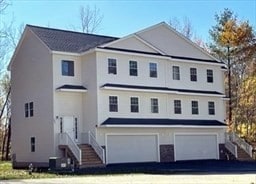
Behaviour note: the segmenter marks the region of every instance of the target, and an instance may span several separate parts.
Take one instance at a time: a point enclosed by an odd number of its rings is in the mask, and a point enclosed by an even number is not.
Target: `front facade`
[[[118,38],[86,34],[33,26],[27,26],[10,64],[12,91],[12,151],[14,163],[18,167],[32,162],[41,166],[47,166],[49,157],[55,156],[62,157],[62,152],[59,147],[60,141],[60,135],[66,133],[73,143],[80,144],[88,143],[87,134],[93,135],[96,143],[103,151],[104,156],[101,157],[105,164],[137,162],[169,162],[181,160],[216,159],[222,159],[225,151],[224,144],[225,125],[224,64],[216,60],[164,23],[161,23],[123,38]]]

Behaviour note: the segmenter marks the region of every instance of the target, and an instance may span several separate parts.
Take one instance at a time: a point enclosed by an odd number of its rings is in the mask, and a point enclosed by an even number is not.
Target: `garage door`
[[[210,159],[218,159],[217,137],[216,135],[215,135],[175,135],[175,160],[191,160]]]
[[[107,163],[117,163],[148,162],[153,162],[158,161],[158,145],[157,136],[155,135],[108,135],[107,138]]]

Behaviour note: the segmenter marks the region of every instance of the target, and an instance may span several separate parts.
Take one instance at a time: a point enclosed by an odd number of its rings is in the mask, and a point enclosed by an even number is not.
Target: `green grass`
[[[1,161],[0,162],[0,180],[20,179],[28,179],[45,178],[49,178],[64,177],[56,174],[44,172],[33,172],[32,175],[29,175],[28,170],[14,169],[12,169],[12,165],[11,162]]]

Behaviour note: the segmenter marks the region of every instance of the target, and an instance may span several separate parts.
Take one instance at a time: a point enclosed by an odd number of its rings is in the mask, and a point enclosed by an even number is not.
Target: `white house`
[[[81,165],[85,164],[83,144],[90,144],[102,162],[106,164],[137,162],[170,162],[182,160],[207,159],[224,159],[225,151],[225,109],[224,78],[225,64],[217,60],[163,22],[122,38],[119,38],[27,25],[9,66],[11,73],[12,99],[12,151],[13,163],[15,167],[21,167],[33,163],[38,166],[48,166],[49,157],[55,156],[60,157],[69,156]]]

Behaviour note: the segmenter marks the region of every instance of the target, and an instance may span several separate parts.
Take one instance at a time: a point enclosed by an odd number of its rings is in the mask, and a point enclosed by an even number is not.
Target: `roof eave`
[[[107,128],[195,128],[206,129],[208,128],[215,129],[213,128],[217,129],[222,128],[222,129],[227,127],[227,125],[217,125],[219,126],[213,125],[121,125],[123,124],[117,125],[110,124],[108,125],[100,125],[100,127]]]

